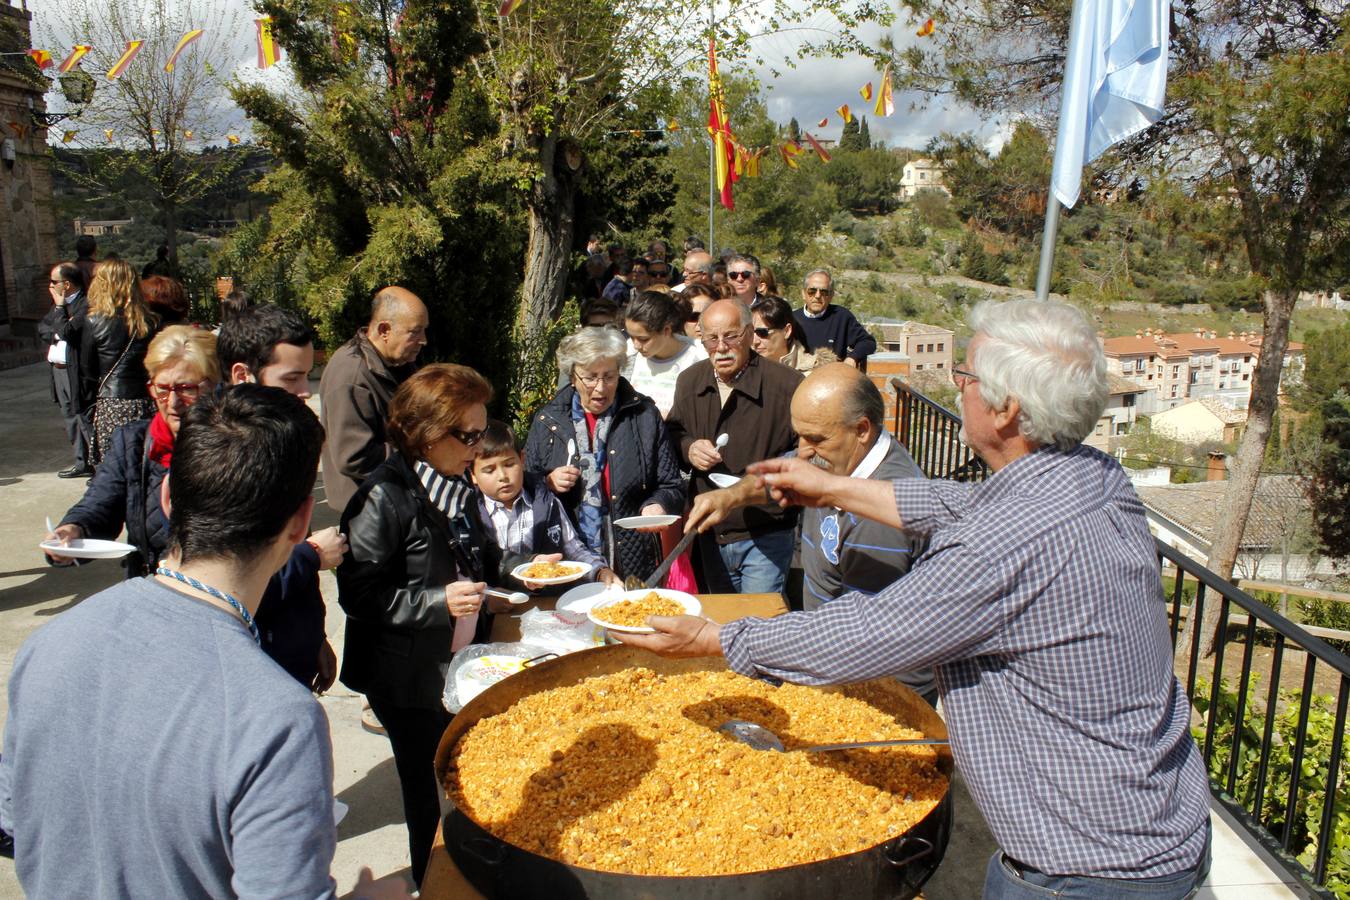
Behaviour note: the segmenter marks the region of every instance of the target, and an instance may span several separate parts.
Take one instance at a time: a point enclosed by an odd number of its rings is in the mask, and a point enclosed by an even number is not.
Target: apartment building
[[[905,354],[909,359],[909,372],[938,370],[949,371],[953,365],[954,351],[952,330],[924,323],[883,318],[865,319],[862,324],[878,340],[878,351]]]
[[[943,185],[944,167],[934,159],[920,158],[904,163],[900,185],[900,195],[902,199],[911,199],[922,190],[937,190],[950,195],[950,191]]]

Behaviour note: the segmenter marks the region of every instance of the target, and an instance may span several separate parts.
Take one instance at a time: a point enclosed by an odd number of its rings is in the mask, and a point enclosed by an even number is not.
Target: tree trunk
[[[1264,335],[1254,375],[1246,427],[1230,470],[1230,477],[1216,516],[1217,530],[1206,566],[1222,578],[1231,578],[1255,493],[1273,418],[1278,404],[1279,385],[1291,316],[1297,296],[1296,289],[1286,288],[1278,291],[1268,290],[1265,297]],[[1221,602],[1218,597],[1210,597],[1201,624],[1201,654],[1206,657],[1213,652],[1217,634]],[[1187,624],[1188,632],[1194,617]]]
[[[168,259],[176,262],[177,238],[177,204],[171,201],[166,200],[161,203],[161,209],[164,220],[164,244],[168,249]]]
[[[565,300],[566,283],[570,267],[570,253],[574,235],[576,175],[580,165],[579,154],[575,147],[554,137],[546,137],[539,140],[538,152],[541,174],[532,188],[527,202],[529,210],[529,238],[523,285],[523,301],[520,307],[520,320],[524,328],[527,346],[535,346],[535,341],[560,314]]]

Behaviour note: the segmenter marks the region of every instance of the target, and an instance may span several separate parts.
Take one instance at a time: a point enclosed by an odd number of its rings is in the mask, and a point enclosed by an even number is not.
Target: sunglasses
[[[776,328],[758,327],[753,329],[753,333],[758,337],[762,339],[767,339],[771,334],[780,330]]]
[[[727,278],[734,280],[744,280],[752,278],[754,273],[751,271],[731,271],[727,273]]]
[[[455,429],[448,429],[448,434],[452,436],[462,443],[467,447],[472,447],[479,443],[485,435],[486,429],[482,429],[470,431],[462,431]]]
[[[833,292],[831,288],[808,287],[804,289],[805,294],[809,296],[832,296]]]
[[[666,269],[648,269],[648,274],[653,277],[666,277],[670,275],[670,270]]]
[[[64,279],[58,279],[54,280],[49,280],[49,285],[54,286],[66,283]]]

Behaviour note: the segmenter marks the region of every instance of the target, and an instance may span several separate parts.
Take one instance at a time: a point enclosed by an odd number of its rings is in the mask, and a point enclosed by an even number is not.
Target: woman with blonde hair
[[[81,333],[80,346],[82,408],[93,407],[94,445],[91,449],[91,463],[96,467],[110,448],[113,432],[120,426],[151,417],[156,411],[147,389],[146,352],[160,319],[149,307],[142,296],[136,272],[123,260],[105,260],[99,264],[88,291],[89,313]]]

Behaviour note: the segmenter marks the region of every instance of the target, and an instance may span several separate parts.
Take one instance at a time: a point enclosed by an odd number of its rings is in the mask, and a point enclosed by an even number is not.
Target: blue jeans
[[[1211,860],[1210,839],[1208,833],[1200,861],[1195,868],[1183,872],[1143,879],[1118,879],[1071,875],[1063,876],[1048,875],[1033,869],[1019,869],[1001,850],[994,853],[988,864],[983,895],[984,900],[1038,900],[1049,897],[1065,898],[1069,900],[1110,900],[1116,898],[1155,898],[1162,900],[1182,900],[1193,896],[1207,877]]]
[[[755,536],[749,539],[718,545],[709,532],[702,537],[701,557],[708,589],[712,593],[782,593],[794,550],[793,529],[785,529]]]

